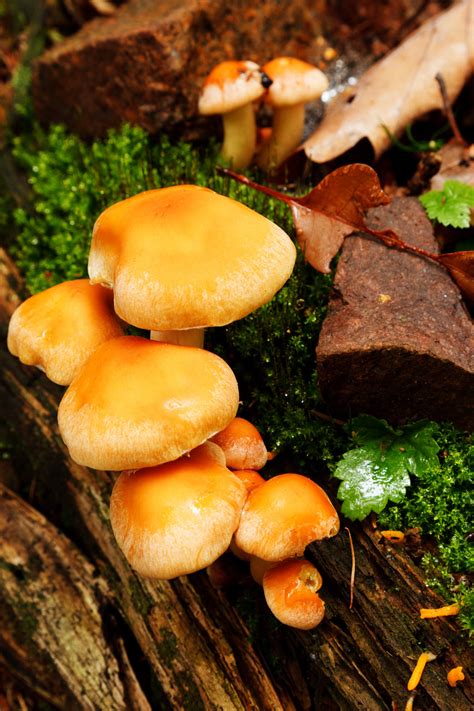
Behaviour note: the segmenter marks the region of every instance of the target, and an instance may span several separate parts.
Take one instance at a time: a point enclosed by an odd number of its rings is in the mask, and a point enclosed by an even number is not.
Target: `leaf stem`
[[[435,78],[439,86],[440,91],[443,103],[444,112],[448,121],[456,141],[465,148],[467,148],[467,144],[462,135],[457,124],[449,99],[444,78],[441,73],[436,73]]]

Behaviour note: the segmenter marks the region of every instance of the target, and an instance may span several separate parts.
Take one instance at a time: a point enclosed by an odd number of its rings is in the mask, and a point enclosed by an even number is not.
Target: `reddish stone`
[[[204,79],[215,64],[229,58],[250,59],[262,63],[279,54],[293,54],[309,61],[317,61],[323,48],[316,42],[320,29],[316,3],[307,3],[302,0],[262,0],[258,3],[242,0],[131,0],[112,16],[91,21],[76,34],[46,52],[34,66],[33,93],[37,113],[43,122],[61,122],[83,137],[98,136],[126,121],[142,126],[152,134],[164,128],[192,137],[209,133],[210,120],[197,118],[197,102],[199,91]]]
[[[438,421],[449,420],[466,429],[474,430],[474,327],[457,287],[442,267],[426,259],[391,249],[369,237],[356,235],[347,238],[338,265],[328,315],[323,325],[317,349],[317,365],[322,393],[334,413],[345,414],[368,413],[394,422],[427,417]],[[390,206],[370,210],[368,224],[375,229],[392,228],[407,242],[433,252],[438,251],[431,226],[417,198],[400,198],[393,201]]]

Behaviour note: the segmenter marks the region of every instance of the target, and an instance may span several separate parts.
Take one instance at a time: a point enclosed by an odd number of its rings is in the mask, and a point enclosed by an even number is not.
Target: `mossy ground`
[[[28,180],[28,197],[15,204],[12,194],[3,199],[4,215],[0,228],[10,235],[9,246],[32,294],[64,280],[86,276],[90,236],[95,219],[107,205],[144,190],[182,183],[204,185],[242,202],[271,219],[293,236],[291,216],[286,206],[215,173],[217,146],[201,148],[182,143],[173,144],[165,136],[156,142],[139,128],[127,126],[110,133],[107,139],[87,145],[58,125],[45,132],[33,124],[32,130],[13,139],[11,151],[16,165]],[[318,391],[314,352],[319,332],[326,310],[331,278],[313,271],[299,254],[294,272],[288,283],[271,302],[238,323],[208,332],[206,345],[226,358],[239,379],[242,402],[241,413],[253,421],[263,433],[269,448],[280,453],[274,465],[281,472],[289,467],[315,478],[331,470],[349,444],[343,428],[317,418],[317,411],[325,408]],[[392,528],[419,527],[423,534],[434,537],[438,545],[436,578],[450,581],[443,588],[447,594],[458,586],[454,576],[472,571],[472,556],[468,538],[470,505],[469,484],[474,462],[471,438],[447,425],[439,427],[438,438],[443,454],[438,468],[414,480],[403,503],[390,505],[382,516],[383,525]],[[466,595],[462,622],[472,631],[472,592]]]

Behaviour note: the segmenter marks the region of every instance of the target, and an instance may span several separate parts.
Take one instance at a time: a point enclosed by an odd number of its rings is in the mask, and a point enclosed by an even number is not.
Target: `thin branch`
[[[349,528],[345,527],[346,532],[348,534],[351,552],[351,557],[352,561],[351,566],[350,591],[350,600],[349,609],[352,609],[353,605],[354,593],[355,583],[356,563],[354,547],[351,533]]]
[[[462,136],[456,121],[449,99],[445,81],[441,73],[436,73],[435,78],[439,86],[440,91],[443,103],[444,112],[448,121],[456,141],[462,146],[466,148],[468,145]]]

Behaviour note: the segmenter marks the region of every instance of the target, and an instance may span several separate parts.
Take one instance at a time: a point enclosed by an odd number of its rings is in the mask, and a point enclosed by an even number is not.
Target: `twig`
[[[440,91],[443,103],[444,112],[448,121],[456,141],[462,146],[466,148],[468,145],[462,136],[458,126],[449,100],[445,81],[441,73],[436,73],[435,78],[439,86]]]
[[[344,527],[348,535],[350,545],[352,562],[351,565],[350,591],[350,600],[349,609],[352,609],[353,604],[355,581],[356,563],[354,547],[351,533],[349,527]]]
[[[345,421],[335,418],[325,413],[312,409],[310,412],[312,416],[313,416],[324,421],[330,422],[331,424],[335,424],[343,427],[346,423]]]

